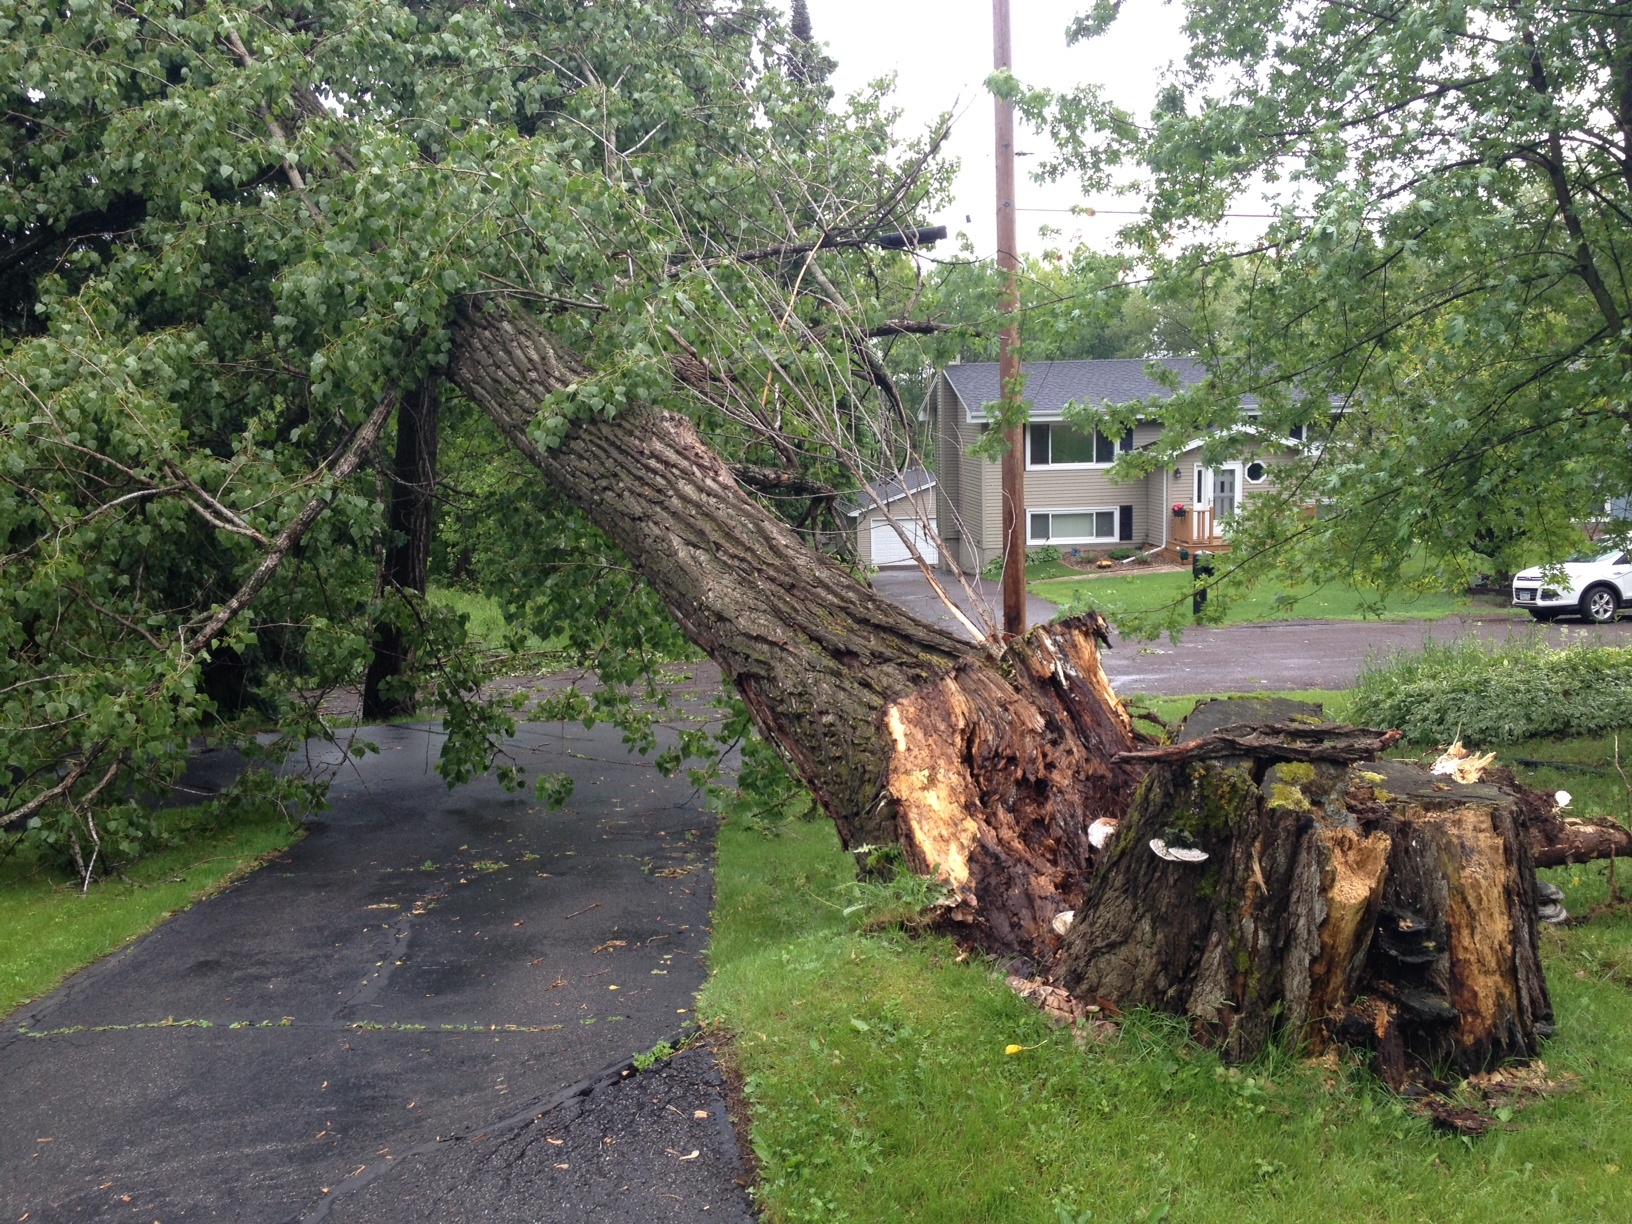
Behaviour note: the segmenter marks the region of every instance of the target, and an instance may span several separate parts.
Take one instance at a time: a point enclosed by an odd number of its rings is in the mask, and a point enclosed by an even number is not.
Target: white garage
[[[870,563],[877,568],[899,565],[915,565],[915,560],[895,528],[880,514],[871,517],[870,540]],[[902,517],[897,520],[901,528],[927,564],[934,566],[939,559],[933,537],[917,519]],[[929,526],[933,528],[933,519]]]
[[[841,508],[855,524],[854,545],[858,559],[866,566],[881,568],[916,564],[907,544],[883,512],[885,507],[928,565],[937,564],[935,475],[922,467],[911,467],[897,476],[885,477],[848,496]]]

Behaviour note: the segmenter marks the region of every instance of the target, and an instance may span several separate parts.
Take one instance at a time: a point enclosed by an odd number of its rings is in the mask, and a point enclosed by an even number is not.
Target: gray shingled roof
[[[1174,392],[1147,376],[1145,359],[1103,359],[1091,360],[1045,361],[1025,364],[1025,396],[1032,404],[1031,419],[1060,419],[1065,405],[1072,402],[1095,406],[1106,403],[1114,405],[1151,397],[1169,398]],[[999,366],[994,362],[949,364],[942,371],[974,421],[986,420],[984,405],[1000,399]],[[1157,363],[1177,373],[1182,386],[1196,385],[1205,377],[1205,367],[1189,358],[1163,358]],[[1256,406],[1256,397],[1243,397],[1243,407]]]
[[[900,477],[889,477],[871,482],[862,490],[858,490],[846,496],[840,504],[840,508],[849,516],[853,517],[880,504],[888,504],[909,495],[918,493],[936,486],[935,474],[920,466],[915,466],[906,470]]]

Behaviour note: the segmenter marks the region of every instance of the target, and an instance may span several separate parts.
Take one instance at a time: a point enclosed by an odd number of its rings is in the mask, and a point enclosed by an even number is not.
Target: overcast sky
[[[939,0],[933,4],[880,0],[808,0],[814,36],[839,64],[833,82],[840,97],[889,72],[897,74],[896,103],[903,110],[902,133],[925,130],[941,111],[956,107],[959,114],[947,147],[962,163],[953,204],[933,219],[970,236],[980,256],[995,251],[993,102],[982,84],[992,70],[991,0]],[[1104,86],[1112,99],[1142,115],[1148,112],[1166,67],[1184,53],[1181,7],[1156,0],[1129,0],[1108,35],[1068,48],[1063,31],[1074,16],[1090,7],[1093,0],[1012,0],[1014,73],[1026,84],[1065,89],[1089,81]],[[1063,231],[1066,246],[1079,237],[1098,249],[1111,249],[1115,229],[1129,218],[1107,214],[1082,219],[1066,212],[1075,204],[1124,209],[1137,206],[1126,199],[1085,199],[1072,183],[1039,185],[1030,181],[1028,167],[1037,159],[1021,157],[1018,163],[1019,238],[1022,250],[1035,251],[1047,245],[1037,237],[1038,225],[1051,224]],[[1043,150],[1047,148],[1021,127],[1017,134],[1017,150]]]

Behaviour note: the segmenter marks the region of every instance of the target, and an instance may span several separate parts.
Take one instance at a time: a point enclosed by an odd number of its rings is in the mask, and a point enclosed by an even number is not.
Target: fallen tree
[[[646,409],[626,409],[613,419],[576,420],[557,446],[542,447],[529,431],[536,405],[590,372],[536,320],[513,309],[465,310],[455,329],[448,377],[487,412],[506,438],[623,550],[696,644],[713,658],[744,699],[759,727],[811,789],[850,849],[896,850],[912,870],[940,876],[953,891],[952,917],[988,950],[1033,954],[1044,945],[1054,915],[1077,904],[1094,858],[1086,830],[1096,817],[1120,815],[1144,767],[1113,759],[1136,744],[1133,725],[1099,668],[1097,649],[1107,627],[1097,615],[1039,628],[999,659],[909,615],[864,586],[754,501],[683,416]]]
[[[1524,788],[1444,784],[1416,766],[1374,760],[1399,737],[1322,724],[1317,707],[1271,705],[1191,717],[1180,743],[1138,752],[1133,724],[1098,666],[1106,625],[1097,615],[1037,628],[995,658],[885,603],[760,507],[681,416],[641,408],[572,424],[557,445],[542,446],[531,433],[533,407],[590,372],[532,317],[504,308],[461,314],[448,374],[546,478],[613,539],[744,698],[760,729],[812,790],[850,850],[896,852],[909,869],[941,879],[952,892],[948,918],[987,951],[1045,957],[1055,917],[1077,909],[1061,962],[1062,980],[1079,995],[1186,1012],[1234,1057],[1251,1057],[1280,1031],[1312,1044],[1369,1034],[1392,1081],[1408,1066],[1449,1058],[1469,1067],[1533,1051],[1551,1015],[1535,949],[1534,859],[1553,850],[1531,842],[1544,823]],[[1213,861],[1203,868],[1153,855],[1148,845],[1179,830]],[[1126,825],[1097,876],[1090,825],[1127,814]],[[1439,867],[1447,856],[1479,864],[1459,877]]]

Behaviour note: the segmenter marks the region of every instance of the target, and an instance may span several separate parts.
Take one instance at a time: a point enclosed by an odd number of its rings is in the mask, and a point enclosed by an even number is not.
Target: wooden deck
[[[1229,552],[1230,545],[1220,532],[1211,509],[1191,507],[1183,518],[1169,517],[1167,540],[1159,555],[1176,563],[1188,561],[1188,557],[1180,558],[1180,551],[1193,554],[1198,549],[1220,554]]]

